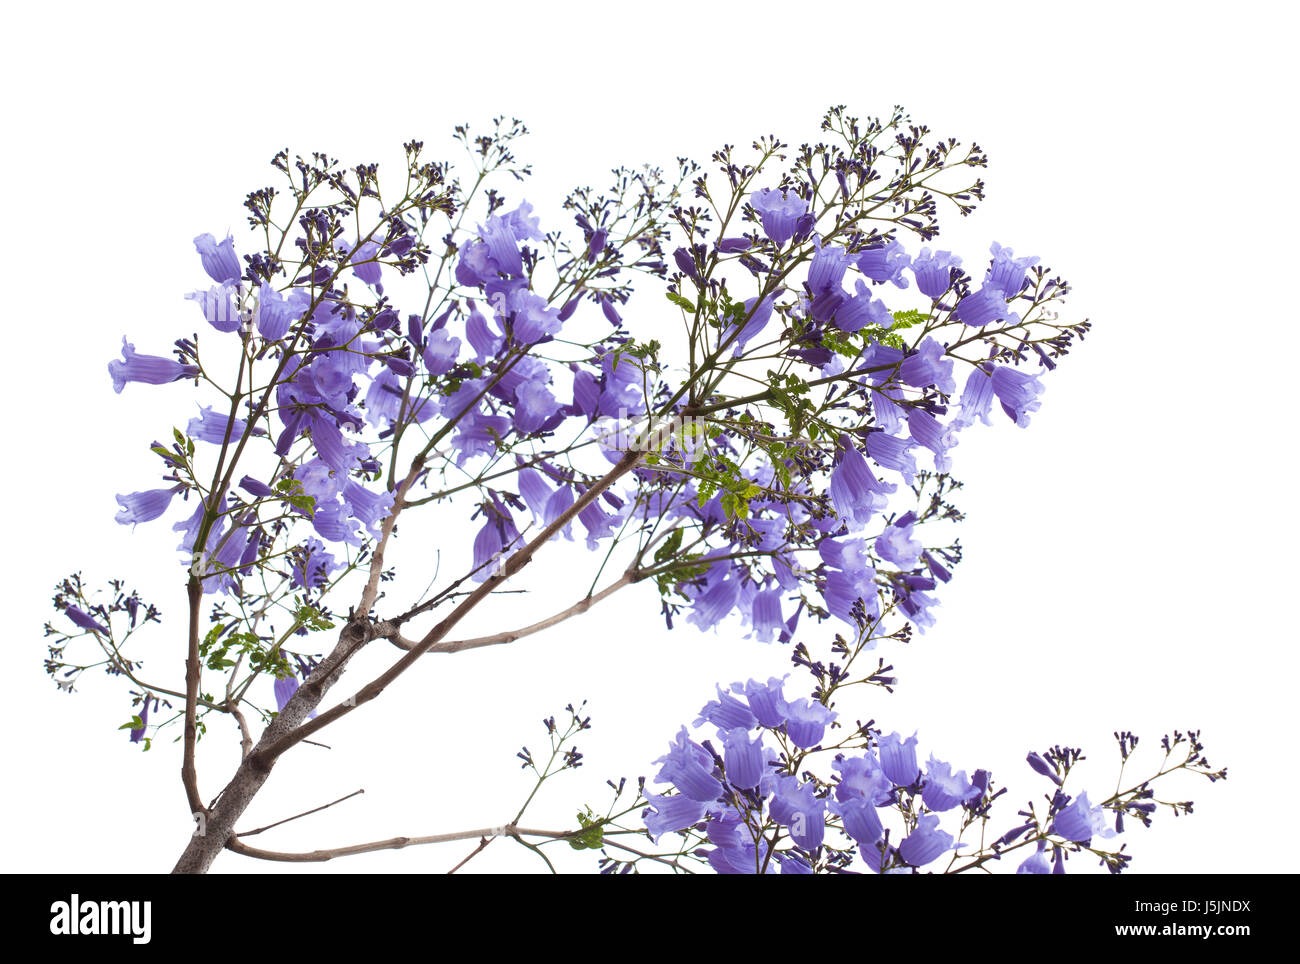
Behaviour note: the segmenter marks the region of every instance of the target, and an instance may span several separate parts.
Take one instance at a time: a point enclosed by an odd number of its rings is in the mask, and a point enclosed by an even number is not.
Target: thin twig
[[[556,625],[576,615],[584,613],[594,605],[620,589],[637,581],[640,576],[630,570],[619,579],[596,594],[585,597],[571,606],[544,619],[516,630],[485,636],[466,639],[440,642],[430,647],[427,653],[453,653],[493,645],[508,644]],[[399,633],[390,640],[397,647],[409,651],[419,644],[403,636]]]
[[[460,861],[447,872],[447,875],[452,875],[480,853],[496,838],[494,837],[483,837],[472,852]]]
[[[228,701],[225,708],[236,720],[240,730],[241,736],[240,744],[241,748],[241,759],[246,758],[252,750],[253,742],[246,718],[233,702]]]
[[[352,793],[326,804],[250,831],[236,833],[235,837],[245,837],[255,835],[286,823],[321,811],[364,793],[364,787]]]

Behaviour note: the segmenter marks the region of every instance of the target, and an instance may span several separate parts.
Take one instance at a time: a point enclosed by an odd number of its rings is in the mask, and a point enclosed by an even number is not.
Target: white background
[[[242,196],[268,180],[275,150],[324,150],[349,162],[396,160],[403,139],[423,138],[431,156],[457,160],[450,127],[510,113],[533,129],[520,151],[539,173],[523,190],[550,227],[572,225],[557,209],[565,191],[620,164],[664,164],[773,131],[792,143],[814,138],[822,110],[837,102],[864,116],[901,104],[939,135],[977,141],[991,156],[985,204],[963,224],[948,216],[940,243],[980,266],[992,239],[1041,257],[1075,284],[1070,316],[1092,318],[1096,332],[1055,372],[1030,429],[975,427],[956,450],[967,561],[941,596],[938,627],[906,648],[884,649],[904,683],[860,710],[967,770],[984,765],[1013,790],[1003,818],[1046,785],[1023,764],[1025,751],[1058,742],[1084,746],[1091,759],[1082,786],[1113,787],[1116,727],[1142,733],[1149,765],[1161,731],[1198,725],[1227,783],[1183,780],[1168,794],[1197,800],[1196,814],[1126,833],[1137,871],[1280,871],[1278,804],[1295,799],[1295,768],[1285,761],[1294,662],[1291,363],[1295,349],[1294,123],[1288,41],[1295,27],[1283,4],[845,4],[461,5],[321,4],[27,5],[7,15],[4,44],[3,261],[7,288],[6,596],[4,870],[161,872],[170,869],[190,830],[174,743],[143,754],[115,727],[130,714],[118,681],[87,675],[78,695],[57,694],[41,668],[52,586],[75,567],[92,583],[122,575],[160,604],[170,621],[148,646],[146,673],[181,679],[183,586],[170,526],[117,527],[113,493],[154,487],[148,444],[195,413],[186,385],[113,391],[105,367],[127,333],[141,351],[162,353],[197,322],[182,293],[204,284],[191,238],[243,227]],[[547,789],[526,823],[559,828],[582,802],[602,807],[604,778],[641,774],[720,682],[787,671],[788,650],[722,634],[664,630],[652,587],[638,587],[582,619],[508,648],[431,659],[371,704],[285,759],[241,825],[262,825],[364,787],[367,795],[256,839],[266,848],[303,849],[498,824],[511,817],[528,786],[511,756],[522,742],[538,748],[541,718],[586,697],[596,726],[580,743],[588,765]],[[444,871],[470,849],[457,843],[308,866],[305,871]],[[234,765],[234,730],[217,719],[198,759],[205,796],[219,790]],[[532,576],[520,613],[547,612],[566,590],[565,569],[588,564],[580,552]],[[649,334],[672,319],[652,285],[628,310],[634,329]],[[521,847],[498,842],[471,869],[541,869]],[[439,543],[466,539],[465,525],[443,520],[428,540],[401,550],[427,563]],[[355,663],[354,681],[379,671],[397,652],[376,650]],[[293,871],[224,854],[215,871]]]

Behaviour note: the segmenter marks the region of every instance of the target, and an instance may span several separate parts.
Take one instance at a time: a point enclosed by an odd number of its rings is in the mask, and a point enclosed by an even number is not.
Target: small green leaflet
[[[893,313],[894,323],[891,330],[897,330],[909,328],[928,320],[929,316],[925,313],[917,310],[902,310]]]
[[[695,304],[683,296],[674,292],[669,291],[665,294],[669,301],[676,305],[688,313],[693,313],[697,310]]]
[[[335,624],[314,607],[309,605],[302,605],[295,614],[295,620],[300,624],[314,631],[333,629]]]
[[[304,493],[302,482],[294,478],[283,478],[276,482],[274,488],[281,498],[292,506],[308,513],[314,512],[315,498]]]
[[[576,815],[583,832],[569,838],[568,841],[571,847],[576,850],[591,849],[600,849],[603,845],[603,822],[587,807],[584,812],[580,812]]]

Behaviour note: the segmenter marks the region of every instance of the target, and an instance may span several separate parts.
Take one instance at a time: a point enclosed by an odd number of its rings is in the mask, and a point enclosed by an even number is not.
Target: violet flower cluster
[[[693,726],[711,725],[714,737],[695,740],[684,726],[659,760],[655,783],[669,785],[658,793],[643,790],[645,831],[657,845],[677,834],[675,857],[705,862],[711,870],[722,874],[907,873],[987,870],[1006,856],[1017,874],[1063,874],[1069,857],[1090,852],[1113,874],[1126,869],[1131,857],[1108,842],[1125,830],[1125,814],[1147,826],[1158,806],[1150,783],[1179,769],[1217,780],[1227,773],[1211,769],[1196,732],[1164,737],[1165,762],[1154,777],[1091,802],[1087,790],[1072,794],[1064,789],[1071,768],[1084,756],[1077,749],[1057,747],[1026,757],[1030,768],[1053,784],[1037,810],[1033,801],[1017,813],[1017,824],[999,835],[988,827],[993,804],[1005,794],[986,769],[962,770],[931,755],[922,764],[916,735],[884,734],[869,724],[833,733],[839,714],[814,698],[786,699],[784,678],[734,684],[703,707]],[[1131,733],[1116,734],[1125,764],[1139,741]],[[830,775],[819,776],[810,766],[815,757],[830,757]],[[1191,811],[1191,803],[1163,804],[1178,813]]]

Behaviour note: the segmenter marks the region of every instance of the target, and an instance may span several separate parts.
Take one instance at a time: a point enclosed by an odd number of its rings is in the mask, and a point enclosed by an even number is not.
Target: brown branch
[[[424,455],[417,455],[413,460],[409,471],[395,492],[392,509],[382,522],[381,535],[371,559],[369,577],[358,608],[361,614],[367,614],[373,606],[378,594],[378,588],[382,573],[385,548],[395,525],[397,517],[405,506],[404,497],[424,468]]]
[[[582,829],[562,831],[536,830],[507,825],[502,827],[487,828],[433,835],[409,837],[404,836],[348,846],[304,852],[284,852],[265,850],[248,846],[235,836],[226,843],[226,848],[243,855],[265,860],[287,862],[324,862],[335,858],[385,850],[400,849],[410,846],[434,844],[477,838],[483,838],[488,841],[500,836],[514,837],[531,836],[555,839],[564,839],[583,833]],[[479,851],[487,844],[482,843]]]
[[[427,653],[452,653],[494,645],[507,644],[554,626],[572,617],[586,612],[594,605],[620,589],[637,581],[641,577],[630,569],[618,580],[596,594],[585,597],[571,606],[544,619],[516,630],[485,636],[436,643],[427,649]],[[398,633],[389,640],[398,648],[410,651],[419,644]]]
[[[197,705],[199,694],[201,669],[199,651],[200,617],[201,613],[202,589],[198,576],[192,573],[188,585],[189,618],[188,649],[186,660],[186,685],[183,742],[182,780],[191,814],[207,814],[207,809],[203,804],[198,786],[195,756],[197,737]]]

